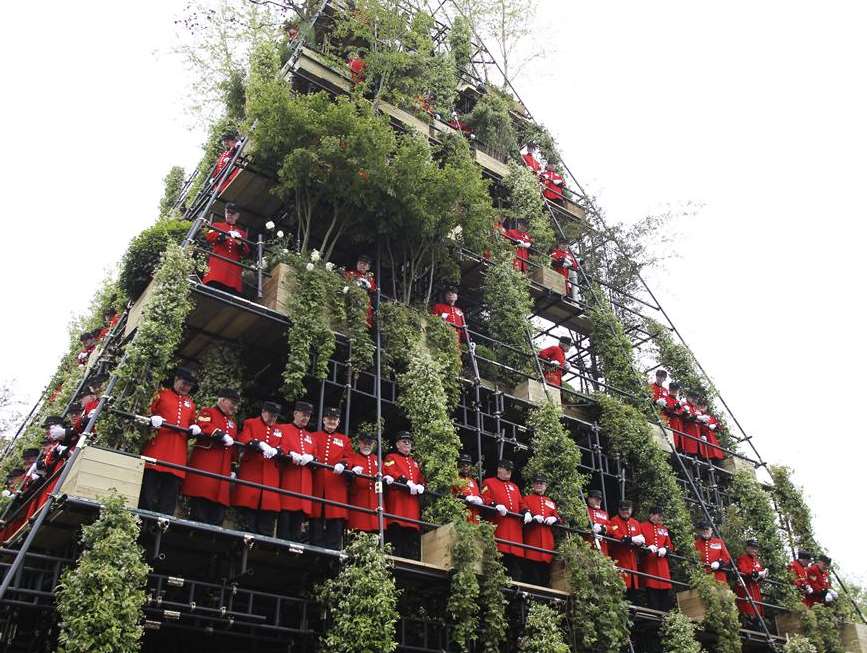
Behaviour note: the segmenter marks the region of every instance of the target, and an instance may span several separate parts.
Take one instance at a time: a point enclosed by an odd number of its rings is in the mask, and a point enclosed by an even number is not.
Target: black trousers
[[[642,591],[639,589],[626,589],[626,597],[629,604],[634,605],[642,605]]]
[[[303,528],[306,517],[304,511],[281,511],[279,515],[277,531],[277,538],[299,542],[307,541],[303,534]]]
[[[515,581],[522,581],[522,565],[523,559],[520,558],[511,554],[502,554],[502,560],[503,564],[509,576]]]
[[[274,511],[257,510],[249,508],[238,508],[244,530],[268,536],[273,536],[275,524],[278,512]]]
[[[543,587],[547,587],[550,582],[550,563],[525,559],[523,566],[523,575],[522,580],[527,583]]]
[[[214,288],[231,294],[237,296],[242,297],[244,293],[237,291],[237,290],[219,282],[211,281],[204,285]]]
[[[199,522],[214,525],[222,526],[225,517],[226,507],[219,503],[200,497],[190,497],[190,519]]]
[[[673,606],[673,598],[671,590],[663,589],[658,589],[646,588],[648,607],[652,609],[667,612],[671,610]]]
[[[420,560],[420,535],[419,531],[412,528],[408,528],[393,524],[387,527],[386,534],[386,541],[392,545],[394,555],[402,558]]]
[[[139,506],[143,509],[168,515],[173,515],[176,509],[179,492],[182,483],[182,479],[170,473],[157,471],[152,469],[145,469],[144,471]]]
[[[345,520],[341,519],[313,519],[311,525],[310,543],[314,545],[336,550],[342,549],[343,536],[345,525]]]

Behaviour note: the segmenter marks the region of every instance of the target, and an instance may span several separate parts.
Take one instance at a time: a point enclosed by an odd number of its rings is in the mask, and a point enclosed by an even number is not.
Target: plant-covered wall
[[[149,284],[158,265],[162,254],[170,244],[180,244],[189,230],[191,223],[181,220],[166,219],[162,220],[147,228],[133,239],[122,259],[118,283],[123,292],[133,301],[137,299]]]

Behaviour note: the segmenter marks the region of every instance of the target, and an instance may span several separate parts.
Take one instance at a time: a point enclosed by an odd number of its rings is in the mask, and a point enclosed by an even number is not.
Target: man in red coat
[[[237,295],[242,295],[242,268],[237,263],[250,254],[250,247],[247,241],[247,231],[237,224],[240,217],[240,211],[235,203],[228,203],[225,208],[225,217],[223,222],[217,222],[213,224],[204,237],[211,246],[212,254],[208,259],[207,270],[203,278],[203,284]]]
[[[571,364],[566,359],[566,355],[572,346],[572,339],[568,336],[560,336],[558,344],[550,346],[541,350],[538,354],[539,359],[543,362],[543,373],[545,380],[549,385],[559,388],[562,386],[562,379],[563,373],[571,370]]]
[[[280,515],[278,525],[278,537],[294,541],[302,541],[305,521],[314,516],[313,493],[313,468],[310,463],[314,462],[316,451],[316,443],[313,434],[307,429],[313,410],[313,405],[306,401],[296,401],[293,410],[293,420],[291,424],[282,424],[281,428],[285,435],[281,449],[282,469],[280,479],[280,488],[306,496],[280,495]]]
[[[452,488],[452,494],[462,499],[469,505],[468,520],[471,523],[479,523],[480,519],[480,511],[478,507],[483,504],[483,500],[481,496],[481,491],[475,476],[471,456],[467,453],[461,453],[458,462],[460,478],[458,484]]]
[[[563,177],[557,172],[554,164],[548,161],[545,171],[542,173],[541,178],[543,185],[543,196],[548,200],[560,203],[564,200],[565,188],[565,183]]]
[[[513,462],[507,459],[503,459],[498,462],[496,476],[485,479],[482,486],[482,497],[486,505],[494,507],[497,512],[490,517],[496,526],[495,535],[498,550],[503,554],[503,563],[512,578],[517,581],[521,579],[521,562],[525,555],[525,549],[521,546],[523,542],[523,525],[531,520],[532,516],[525,509],[521,493],[517,485],[511,481]]]
[[[528,143],[526,146],[526,153],[522,155],[522,159],[525,165],[537,176],[541,174],[542,170],[541,164],[538,158],[536,157],[537,147],[535,143]]]
[[[503,234],[506,238],[515,244],[515,257],[513,262],[514,268],[526,274],[529,264],[529,253],[532,246],[533,240],[528,231],[529,227],[528,221],[523,218],[518,218],[516,222],[516,227],[505,230]]]
[[[187,475],[181,490],[182,494],[190,498],[190,518],[195,521],[216,525],[223,525],[226,509],[230,504],[230,483],[228,479],[232,472],[232,464],[234,457],[234,443],[238,435],[238,426],[235,417],[240,399],[240,395],[236,389],[224,388],[219,391],[215,407],[201,408],[195,421],[202,433],[195,440],[189,463],[189,467],[228,477],[223,480],[191,473]]]
[[[348,65],[352,81],[355,85],[365,81],[365,73],[366,63],[357,51],[353,51],[347,59],[347,65]]]
[[[700,425],[701,440],[700,447],[700,455],[710,461],[725,459],[725,455],[721,448],[717,433],[719,422],[713,415],[708,412],[707,402],[703,400],[697,400],[697,408],[699,412],[698,421]]]
[[[557,240],[557,245],[550,254],[551,266],[565,278],[567,295],[574,300],[578,300],[577,286],[578,274],[580,267],[579,261],[575,256],[570,247],[568,240],[562,238]]]
[[[349,504],[348,487],[351,473],[350,459],[353,455],[352,443],[346,435],[337,431],[340,423],[340,410],[335,407],[325,407],[323,414],[323,430],[314,433],[315,451],[314,455],[317,462],[323,465],[329,465],[334,468],[318,467],[313,472],[313,496],[345,504]],[[346,508],[313,501],[313,519],[311,523],[311,543],[331,549],[341,549],[344,529],[349,514]],[[347,470],[350,474],[344,476]]]
[[[717,581],[726,584],[727,580],[727,572],[731,567],[731,559],[724,542],[721,538],[713,536],[713,527],[710,521],[701,520],[696,529],[698,535],[694,541],[694,546],[698,554],[699,560],[707,573],[713,574]]]
[[[238,444],[244,445],[240,464],[237,475],[238,479],[255,483],[268,487],[278,487],[280,483],[280,474],[277,459],[285,438],[284,432],[277,423],[280,411],[280,404],[266,400],[262,405],[260,416],[245,420],[241,431],[237,439]],[[239,510],[245,530],[273,537],[275,520],[280,509],[280,494],[258,487],[243,485],[234,485],[231,502]]]
[[[651,393],[653,401],[656,403],[657,407],[663,410],[666,408],[669,391],[665,384],[668,375],[666,369],[656,369],[654,382],[650,386]]]
[[[209,180],[209,185],[215,183],[234,156],[236,151],[240,144],[240,140],[237,132],[231,131],[227,131],[221,135],[221,141],[224,149],[219,156]],[[240,168],[235,168],[226,178],[221,184],[218,192],[222,194],[240,172]]]
[[[608,532],[611,539],[618,540],[609,542],[609,555],[620,570],[627,590],[627,597],[631,604],[635,604],[637,600],[637,591],[640,586],[640,580],[638,575],[630,572],[638,572],[638,554],[645,544],[645,538],[641,531],[641,527],[638,521],[632,517],[633,505],[630,500],[621,500],[618,506],[618,514],[611,518]]]
[[[347,280],[353,282],[368,293],[367,324],[368,328],[372,327],[374,315],[373,300],[378,289],[374,274],[371,270],[371,258],[367,255],[362,253],[357,259],[355,269],[345,271],[344,276]]]
[[[810,566],[807,571],[807,577],[809,585],[812,590],[807,598],[809,599],[808,606],[812,606],[818,603],[822,603],[829,604],[834,602],[838,596],[836,591],[831,588],[830,575],[831,558],[825,555],[820,555],[815,563]]]
[[[688,393],[686,401],[681,401],[682,411],[681,419],[684,433],[681,437],[681,451],[687,455],[696,456],[700,453],[701,433],[701,422],[698,420],[701,415],[696,403],[697,402],[694,393]]]
[[[195,423],[196,407],[190,395],[196,383],[194,375],[186,368],[177,368],[171,387],[163,387],[156,395],[150,406],[150,425],[158,431],[142,451],[142,456],[179,465],[187,465],[187,442],[189,436],[198,437],[202,429]],[[140,508],[170,515],[174,514],[180,487],[185,477],[185,471],[148,463],[144,471],[140,501]]]
[[[552,527],[561,520],[556,505],[553,500],[546,496],[547,479],[538,473],[532,480],[532,493],[527,495],[523,499],[524,505],[531,517],[531,521],[524,527],[524,544],[551,551],[556,547]],[[547,586],[550,581],[550,564],[553,559],[553,554],[527,548],[525,552],[524,568],[525,570],[524,581],[539,586]]]
[[[376,479],[379,470],[377,456],[374,450],[376,439],[372,434],[363,432],[358,435],[358,452],[353,455],[350,462],[353,476],[350,486],[349,495],[349,501],[351,505],[365,510],[350,510],[347,525],[349,529],[376,533],[379,529],[379,519],[376,512],[366,512],[379,510],[379,499],[376,489],[377,484]]]
[[[388,487],[385,497],[385,508],[387,513],[394,516],[387,519],[387,540],[394,548],[394,554],[399,557],[419,559],[420,551],[420,527],[417,521],[421,519],[420,496],[424,493],[426,481],[417,462],[411,455],[413,441],[410,432],[402,431],[397,434],[395,445],[396,451],[388,454],[383,461],[383,480]],[[405,521],[394,517],[408,518],[415,521]]]
[[[798,550],[796,558],[787,566],[794,585],[798,591],[803,597],[803,603],[808,606],[811,604],[808,601],[809,596],[813,591],[808,579],[808,570],[811,564],[813,557],[811,553],[805,550]]]
[[[437,315],[454,328],[456,337],[460,341],[465,341],[466,337],[465,328],[466,324],[463,311],[456,304],[458,297],[458,291],[456,286],[450,285],[443,291],[443,302],[435,304],[432,309],[432,314]]]
[[[648,605],[651,609],[667,612],[673,607],[672,586],[668,555],[672,551],[673,547],[668,528],[663,524],[663,511],[661,507],[654,507],[650,509],[648,521],[641,524],[641,533],[645,539],[645,554],[642,559],[640,568],[643,573],[649,575],[641,577],[642,584],[647,589]]]
[[[758,630],[758,616],[764,617],[764,606],[760,604],[762,600],[761,583],[768,575],[768,570],[763,567],[758,558],[759,548],[759,542],[755,538],[746,541],[746,552],[738,558],[736,566],[743,583],[737,582],[735,588],[737,606],[748,626]],[[752,599],[752,603],[747,599],[747,595]]]
[[[593,541],[598,550],[604,555],[608,555],[608,543],[604,538],[609,535],[608,530],[610,526],[610,519],[607,511],[602,508],[603,495],[601,490],[589,490],[587,497],[589,523],[593,534]]]

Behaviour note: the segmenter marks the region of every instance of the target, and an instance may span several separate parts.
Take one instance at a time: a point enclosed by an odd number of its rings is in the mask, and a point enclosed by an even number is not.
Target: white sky
[[[853,2],[604,3],[569,0],[542,0],[542,20],[552,26],[546,41],[553,54],[519,80],[518,88],[531,111],[555,133],[571,168],[614,220],[629,221],[690,201],[704,204],[697,217],[679,227],[678,258],[652,280],[656,293],[768,461],[793,465],[815,511],[817,531],[848,575],[867,580],[860,512],[865,495],[860,477],[866,455],[862,378],[867,362],[863,341],[860,260],[867,230],[861,192],[867,172],[867,91],[863,82],[867,43],[862,37],[867,8]],[[166,54],[183,2],[120,3],[102,1],[1,4],[0,21],[6,27],[0,46],[4,87],[0,109],[7,154],[0,162],[7,243],[1,265],[7,319],[0,321],[0,378],[15,378],[20,396],[36,398],[65,346],[68,316],[85,309],[98,281],[123,252],[129,239],[154,220],[165,172],[173,165],[194,166],[203,135],[182,111],[185,74],[179,61]]]

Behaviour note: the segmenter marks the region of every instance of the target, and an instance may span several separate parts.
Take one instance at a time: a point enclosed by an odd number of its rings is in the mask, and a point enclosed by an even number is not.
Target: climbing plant
[[[510,112],[513,106],[513,100],[505,93],[488,85],[485,93],[479,98],[472,110],[464,119],[480,143],[487,147],[493,155],[504,160],[518,159],[518,144],[517,137]]]
[[[781,517],[792,540],[792,549],[805,549],[818,556],[822,551],[813,531],[811,511],[805,500],[800,488],[795,485],[792,479],[792,470],[785,466],[770,466],[770,472],[773,483],[771,493]]]
[[[481,532],[478,526],[459,518],[454,524],[456,538],[452,550],[452,561],[453,569],[451,573],[447,612],[452,625],[451,632],[452,641],[459,651],[466,652],[471,650],[471,646],[478,638],[480,614],[480,585],[477,570],[481,565],[482,553]]]
[[[562,628],[563,614],[553,607],[540,602],[532,602],[528,612],[523,634],[518,643],[518,650],[522,653],[569,653],[570,649],[564,639],[564,634]]]
[[[501,647],[505,642],[508,634],[508,624],[505,607],[504,590],[509,586],[509,580],[494,538],[494,526],[487,522],[480,523],[482,550],[482,567],[479,599],[481,607],[481,618],[482,628],[485,635],[480,647],[482,653],[500,653]]]
[[[527,166],[511,161],[509,165],[509,172],[503,179],[503,184],[508,193],[510,206],[505,215],[513,219],[523,218],[529,221],[529,231],[533,239],[533,260],[544,267],[550,267],[549,253],[555,244],[556,238],[549,215],[544,205],[540,191],[539,181]]]
[[[519,142],[524,145],[531,143],[535,143],[542,157],[546,163],[552,163],[556,166],[560,166],[562,162],[556,141],[547,128],[537,122],[526,120],[517,121],[517,127]]]
[[[469,21],[464,16],[460,15],[453,20],[448,37],[450,47],[457,75],[459,76],[467,71],[471,62],[473,52],[472,39],[472,29]]]
[[[695,623],[677,609],[667,613],[662,622],[660,629],[660,636],[662,648],[666,653],[701,653],[703,649],[695,637],[697,629]]]
[[[245,374],[241,346],[238,342],[234,344],[216,344],[209,347],[201,358],[201,364],[198,375],[200,382],[196,398],[197,405],[201,407],[213,405],[218,397],[218,392],[223,388],[235,389],[244,396]]]
[[[158,222],[144,230],[131,241],[122,259],[118,282],[119,286],[130,299],[135,300],[140,296],[150,282],[164,252],[170,244],[180,244],[183,240],[190,227],[190,223],[182,220],[167,219]]]
[[[336,577],[326,581],[316,588],[316,597],[323,610],[326,623],[320,642],[323,649],[337,653],[390,653],[396,650],[395,632],[398,619],[397,604],[401,591],[396,585],[386,554],[390,552],[390,547],[380,548],[377,534],[354,532],[349,537],[348,543],[345,547],[341,568]]]
[[[783,646],[783,653],[819,653],[818,649],[811,643],[809,639],[801,635],[796,634],[791,636]]]
[[[715,643],[712,649],[715,653],[740,653],[742,649],[742,643],[740,637],[740,622],[734,594],[728,587],[719,582],[710,574],[705,573],[701,568],[696,567],[691,570],[691,586],[697,591],[706,611],[702,625],[702,629],[712,637]]]
[[[159,219],[178,218],[182,216],[174,209],[174,205],[179,198],[185,179],[185,173],[183,168],[179,166],[173,166],[166,175],[163,180],[164,186],[164,192],[159,204]]]
[[[57,649],[59,653],[134,653],[140,650],[143,633],[143,607],[146,601],[145,585],[150,568],[144,561],[144,552],[137,542],[140,531],[140,520],[126,509],[123,498],[114,493],[103,499],[99,517],[94,523],[83,527],[81,541],[84,549],[75,566],[64,570],[57,589],[57,609],[61,626]]]
[[[839,618],[835,613],[834,609],[821,605],[816,605],[809,609],[803,606],[798,607],[805,636],[815,648],[818,653],[844,653],[844,648],[841,639],[839,630],[840,622]]]

